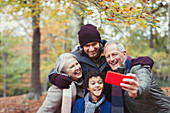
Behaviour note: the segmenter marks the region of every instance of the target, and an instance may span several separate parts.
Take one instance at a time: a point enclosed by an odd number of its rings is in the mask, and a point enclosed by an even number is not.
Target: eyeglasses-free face
[[[99,48],[100,48],[99,43],[100,42],[92,42],[85,44],[83,47],[84,52],[91,58],[97,58],[98,57],[100,53]]]
[[[82,77],[82,72],[81,67],[78,61],[74,58],[69,58],[71,59],[67,59],[67,60],[64,67],[65,74],[66,74],[70,75],[72,79],[76,81]]]
[[[116,71],[118,67],[121,67],[122,63],[126,56],[126,51],[122,52],[119,50],[116,44],[110,44],[106,46],[105,49],[105,57],[107,62],[111,68],[111,69]]]

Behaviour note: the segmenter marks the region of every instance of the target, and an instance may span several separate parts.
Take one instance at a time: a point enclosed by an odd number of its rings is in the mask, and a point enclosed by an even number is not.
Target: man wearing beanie
[[[104,75],[106,75],[106,73],[109,67],[107,64],[104,54],[103,49],[104,44],[105,46],[106,40],[101,40],[100,34],[96,27],[95,26],[91,24],[88,24],[84,26],[81,26],[80,30],[78,33],[79,42],[80,46],[73,52],[72,52],[75,56],[76,54],[77,59],[79,62],[82,68],[83,76],[83,80],[86,80],[86,74],[92,70],[96,70],[97,69],[104,73]],[[49,81],[60,88],[68,88],[72,80],[68,77],[56,73],[52,70],[49,75]],[[107,84],[106,83],[104,89],[103,93],[106,95],[106,99],[109,101],[111,101],[111,86]],[[105,79],[105,76],[102,78]],[[84,93],[83,97],[85,95]],[[82,97],[81,95],[80,97]]]

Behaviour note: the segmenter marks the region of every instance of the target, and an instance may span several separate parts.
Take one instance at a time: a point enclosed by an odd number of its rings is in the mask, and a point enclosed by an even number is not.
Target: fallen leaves
[[[0,113],[36,113],[39,108],[42,104],[45,99],[45,98],[47,94],[46,93],[42,93],[44,94],[38,98],[40,99],[36,100],[28,100],[26,99],[27,95],[26,94],[24,95],[15,96],[7,97],[3,98],[2,96],[0,99]]]
[[[166,95],[170,97],[170,87],[161,87],[161,88]]]
[[[38,98],[40,99],[36,100],[27,100],[26,97],[27,95],[26,94],[24,95],[15,96],[7,97],[3,98],[2,96],[0,99],[0,113],[36,113],[37,111],[44,101],[46,97],[47,93],[43,93],[43,95]],[[160,89],[164,90],[162,91],[165,92],[166,95],[170,97],[170,87],[163,87]]]

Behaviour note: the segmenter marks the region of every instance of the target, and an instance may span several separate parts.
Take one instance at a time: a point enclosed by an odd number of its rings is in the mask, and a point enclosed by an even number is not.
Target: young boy
[[[98,112],[103,113],[111,113],[111,103],[109,102],[105,99],[105,95],[101,92],[103,92],[104,85],[102,77],[102,73],[98,70],[92,70],[94,71],[90,71],[87,75],[87,79],[86,83],[87,87],[87,91],[88,89],[89,91],[84,98],[81,98],[77,100],[76,101],[73,106],[72,109],[72,113],[100,113]]]

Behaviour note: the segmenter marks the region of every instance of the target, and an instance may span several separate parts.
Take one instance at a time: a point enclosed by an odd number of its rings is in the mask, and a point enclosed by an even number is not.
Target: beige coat
[[[52,85],[48,90],[48,94],[44,102],[37,112],[38,113],[61,113],[61,109],[62,97],[62,92],[63,90],[54,85]]]
[[[84,97],[85,92],[84,88],[81,87],[82,83],[82,82],[77,83],[78,82],[71,83],[73,84],[71,84],[69,89],[61,89],[54,85],[51,86],[48,90],[48,94],[42,105],[37,112],[38,113],[61,113],[62,110],[63,113],[68,112],[70,111],[71,113],[71,107],[75,100],[76,96],[81,98]],[[70,87],[72,91],[70,93]],[[76,84],[76,87],[75,85]]]

